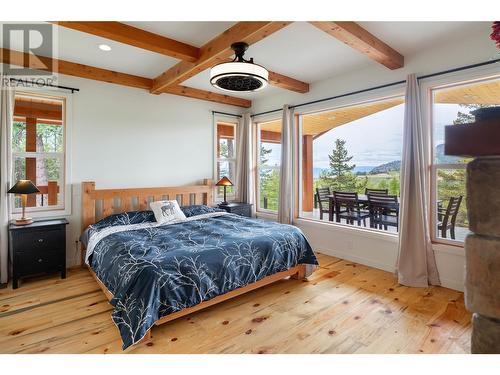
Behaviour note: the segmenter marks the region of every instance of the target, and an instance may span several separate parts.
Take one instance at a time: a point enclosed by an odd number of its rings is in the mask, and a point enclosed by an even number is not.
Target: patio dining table
[[[334,219],[334,209],[335,201],[333,193],[332,195],[328,195],[329,203],[329,221],[333,221]],[[358,197],[358,203],[368,205],[368,196],[363,194],[359,194]],[[399,212],[399,209],[400,199],[398,196],[398,202],[393,204],[393,207],[392,207],[395,211]]]

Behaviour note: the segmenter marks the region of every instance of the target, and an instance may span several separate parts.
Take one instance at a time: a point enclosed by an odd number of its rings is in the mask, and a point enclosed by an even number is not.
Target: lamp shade
[[[225,176],[224,175],[216,184],[216,186],[233,186],[233,183]]]
[[[38,188],[30,181],[32,180],[20,180],[16,182],[16,183],[8,192],[8,193],[17,194],[31,194],[40,192]]]

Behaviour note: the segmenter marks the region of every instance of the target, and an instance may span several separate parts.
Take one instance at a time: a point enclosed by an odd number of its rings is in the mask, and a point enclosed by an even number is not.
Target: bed
[[[205,180],[203,185],[178,187],[127,189],[108,189],[96,190],[94,182],[82,182],[82,223],[84,248],[82,263],[87,265],[113,307],[112,318],[120,332],[124,349],[151,338],[151,328],[287,277],[305,278],[306,265],[317,265],[316,257],[303,233],[294,226],[243,217],[207,207],[212,201],[213,187],[210,180]],[[157,223],[148,207],[151,200],[176,199],[186,215],[187,219],[161,224]]]

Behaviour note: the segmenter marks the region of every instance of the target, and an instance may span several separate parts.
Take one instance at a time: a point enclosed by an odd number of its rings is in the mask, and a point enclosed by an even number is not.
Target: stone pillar
[[[500,353],[500,107],[482,109],[475,111],[476,123],[472,124],[447,126],[445,133],[445,154],[454,155],[475,156],[474,160],[467,165],[467,203],[469,222],[469,228],[472,233],[468,235],[465,242],[466,264],[465,299],[467,309],[473,313],[471,349],[472,353]]]

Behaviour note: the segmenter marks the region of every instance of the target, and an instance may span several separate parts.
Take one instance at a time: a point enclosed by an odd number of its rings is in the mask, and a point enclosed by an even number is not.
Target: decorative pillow
[[[188,217],[199,215],[216,212],[226,212],[223,210],[218,208],[214,208],[204,205],[188,205],[190,206],[185,206],[181,207],[181,209],[187,218]]]
[[[183,212],[180,208],[178,202],[175,200],[167,200],[165,201],[157,201],[150,203],[150,207],[153,212],[157,222],[160,223],[165,223],[170,222],[176,220],[180,220],[187,219]]]

